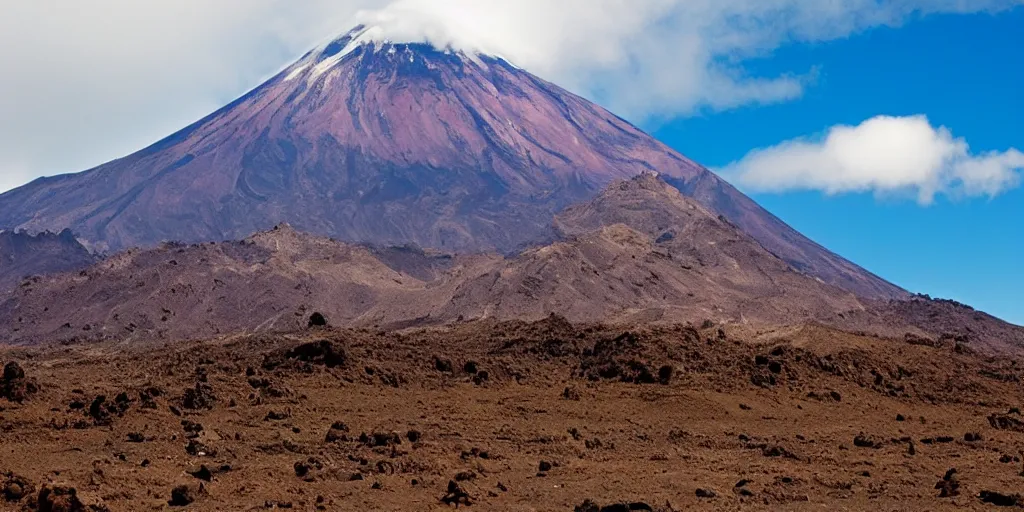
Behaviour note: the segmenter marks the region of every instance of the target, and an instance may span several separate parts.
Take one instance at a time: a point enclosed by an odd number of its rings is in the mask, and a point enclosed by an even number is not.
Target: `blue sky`
[[[751,106],[679,120],[654,128],[654,133],[668,144],[709,167],[721,167],[741,158],[753,148],[771,146],[788,139],[818,134],[837,124],[856,125],[876,115],[927,115],[933,125],[945,126],[968,141],[974,153],[1024,147],[1024,67],[1020,58],[1024,43],[1024,8],[996,15],[936,15],[913,21],[900,28],[876,28],[850,38],[824,43],[787,46],[747,66],[754,72],[771,73],[816,68],[819,74],[800,99],[767,106]],[[927,207],[907,197],[877,197],[871,193],[852,193],[829,196],[820,192],[750,193],[758,202],[808,236],[870,270],[910,290],[961,301],[1018,324],[1024,324],[1024,189],[1018,187],[993,197],[939,198]]]

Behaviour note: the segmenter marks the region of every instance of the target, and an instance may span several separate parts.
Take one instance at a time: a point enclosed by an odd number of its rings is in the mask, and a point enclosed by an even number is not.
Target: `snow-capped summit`
[[[486,66],[486,60],[499,60],[510,66],[508,60],[496,53],[489,53],[471,45],[454,45],[450,38],[404,37],[394,40],[388,37],[389,32],[379,25],[359,25],[353,29],[319,46],[306,54],[285,71],[285,80],[294,80],[301,77],[311,80],[316,80],[336,67],[348,58],[357,59],[370,55],[392,60],[401,60],[414,63],[419,54],[438,52],[448,56],[455,56],[479,66]]]

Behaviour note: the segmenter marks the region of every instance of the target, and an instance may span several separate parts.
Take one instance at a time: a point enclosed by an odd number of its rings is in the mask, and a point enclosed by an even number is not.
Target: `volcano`
[[[537,77],[499,57],[434,47],[428,44],[369,41],[363,26],[309,53],[265,83],[215,113],[137,153],[81,173],[43,178],[0,196],[0,227],[38,232],[71,229],[92,247],[110,251],[168,241],[194,242],[239,239],[284,222],[303,232],[374,245],[410,244],[449,251],[495,250],[508,253],[560,236],[552,227],[553,217],[568,206],[594,197],[609,183],[652,171],[714,214],[743,230],[766,250],[800,272],[863,297],[888,299],[906,296],[904,291],[808,240],[714,174],[601,107]]]

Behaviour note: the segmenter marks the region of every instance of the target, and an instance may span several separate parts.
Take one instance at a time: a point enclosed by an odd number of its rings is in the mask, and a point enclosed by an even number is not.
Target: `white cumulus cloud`
[[[856,126],[834,126],[820,140],[800,139],[783,142],[775,146],[753,151],[740,160],[720,169],[720,173],[749,191],[780,192],[794,190],[817,190],[829,194],[856,192],[873,192],[880,195],[913,194],[921,204],[930,204],[939,193],[953,197],[976,196],[994,196],[1020,184],[1024,167],[1024,153],[1014,148],[1001,152],[973,154],[966,140],[956,137],[947,127],[934,127],[924,115],[904,117],[877,116]]]

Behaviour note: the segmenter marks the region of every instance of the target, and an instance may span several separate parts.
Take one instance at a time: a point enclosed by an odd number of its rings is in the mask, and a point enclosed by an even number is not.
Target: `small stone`
[[[10,482],[12,483],[8,483],[4,491],[4,496],[7,501],[19,501],[24,497],[25,493],[23,488],[20,484],[15,482]]]
[[[184,484],[176,487],[171,491],[171,497],[168,503],[170,506],[181,507],[187,506],[195,502],[201,494],[205,493],[205,487],[201,484],[194,486]]]
[[[458,506],[463,505],[470,506],[473,502],[472,497],[458,484],[453,480],[449,482],[447,489],[447,493],[442,497],[440,501],[445,504]]]
[[[328,323],[326,317],[322,314],[318,312],[314,312],[309,318],[308,325],[309,328],[320,327],[326,327]]]
[[[713,490],[707,489],[699,488],[695,491],[696,497],[704,499],[709,499],[716,498],[717,494]]]
[[[935,489],[940,490],[939,497],[945,498],[958,496],[961,493],[959,492],[960,484],[957,476],[957,470],[954,468],[950,468],[945,474],[942,479],[935,485]]]
[[[1024,507],[1024,497],[1018,494],[1014,495],[1010,495],[992,491],[987,491],[983,490],[979,495],[979,498],[982,502],[1001,507]]]
[[[201,465],[198,469],[190,470],[187,473],[195,478],[208,482],[212,481],[213,474],[210,470],[206,465]]]

